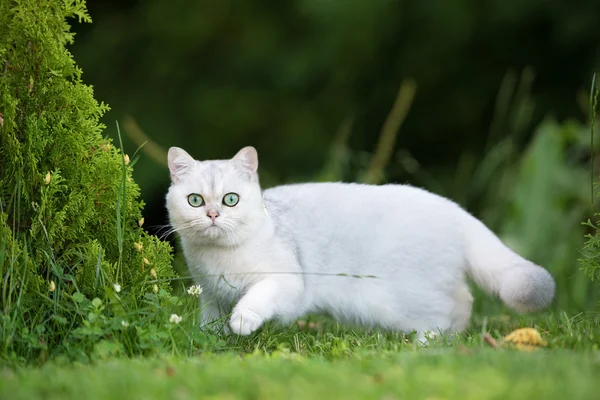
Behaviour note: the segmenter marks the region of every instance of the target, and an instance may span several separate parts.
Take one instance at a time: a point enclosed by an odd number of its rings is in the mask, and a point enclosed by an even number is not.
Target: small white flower
[[[178,324],[182,321],[182,317],[181,317],[176,314],[171,314],[169,321],[170,323],[174,324]]]
[[[121,323],[122,327],[126,327],[125,328],[129,327],[129,322],[128,322],[124,320],[122,320]]]
[[[119,293],[121,291],[121,287],[120,284],[116,283],[115,284],[114,282],[113,287],[116,293]]]
[[[201,294],[203,290],[201,286],[199,285],[193,285],[188,288],[187,293],[190,295],[197,297]]]

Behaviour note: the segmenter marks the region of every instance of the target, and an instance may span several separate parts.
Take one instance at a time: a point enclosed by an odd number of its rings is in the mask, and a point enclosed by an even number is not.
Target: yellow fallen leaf
[[[533,328],[522,328],[516,330],[512,332],[503,339],[503,344],[513,345],[520,350],[530,351],[535,349],[539,347],[543,347],[547,346],[547,342],[542,338],[540,332]]]

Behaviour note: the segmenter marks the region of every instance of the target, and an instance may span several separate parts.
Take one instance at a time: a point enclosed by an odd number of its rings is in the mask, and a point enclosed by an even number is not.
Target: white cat
[[[230,160],[197,161],[180,148],[172,147],[167,155],[172,181],[166,199],[171,224],[179,234],[189,269],[203,288],[203,324],[230,315],[229,327],[235,334],[248,335],[268,320],[275,319],[287,323],[309,312],[326,312],[337,320],[405,332],[416,330],[421,338],[429,331],[451,332],[465,329],[469,322],[473,300],[465,279],[466,273],[489,292],[498,295],[510,308],[523,312],[545,308],[554,298],[555,283],[547,271],[511,251],[481,222],[451,201],[421,189],[404,185],[371,185],[336,183],[315,183],[279,186],[262,192],[257,174],[258,160],[254,147],[243,148]]]

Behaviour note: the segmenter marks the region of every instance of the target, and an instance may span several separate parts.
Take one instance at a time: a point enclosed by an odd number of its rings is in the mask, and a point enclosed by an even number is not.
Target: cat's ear
[[[180,148],[176,147],[171,147],[168,152],[168,164],[172,181],[177,182],[179,178],[184,174],[194,165],[195,161],[187,152]]]
[[[252,177],[256,176],[256,172],[258,167],[258,157],[257,152],[255,148],[251,146],[248,146],[243,148],[233,157],[232,161],[236,168],[237,168],[242,172],[248,174]]]

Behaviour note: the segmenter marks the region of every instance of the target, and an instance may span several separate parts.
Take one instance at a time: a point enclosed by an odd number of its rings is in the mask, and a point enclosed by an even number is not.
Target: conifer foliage
[[[15,352],[23,332],[15,332],[14,319],[22,319],[25,331],[48,320],[77,327],[78,321],[69,312],[84,298],[104,297],[108,291],[119,292],[118,300],[129,298],[135,302],[147,293],[169,292],[169,278],[173,277],[170,246],[143,231],[142,206],[139,187],[132,181],[130,159],[101,134],[105,126],[99,120],[109,107],[94,100],[92,88],[82,82],[82,71],[78,68],[66,46],[75,38],[66,19],[75,18],[81,22],[91,22],[83,0],[2,0],[0,4],[0,276],[2,281],[0,295],[3,336],[2,350],[5,354],[10,346]],[[65,339],[49,334],[53,324],[45,324],[37,339],[47,347]]]

